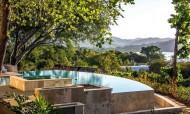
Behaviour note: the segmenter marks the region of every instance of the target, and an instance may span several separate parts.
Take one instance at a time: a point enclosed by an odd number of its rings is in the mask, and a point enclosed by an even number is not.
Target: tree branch
[[[50,38],[44,38],[44,39],[38,42],[34,43],[34,42],[28,47],[18,56],[17,55],[15,64],[18,64],[19,62],[23,57],[26,53],[38,46],[42,44],[48,40]]]

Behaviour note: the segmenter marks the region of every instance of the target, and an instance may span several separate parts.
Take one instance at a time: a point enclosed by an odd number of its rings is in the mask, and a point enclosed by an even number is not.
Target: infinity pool
[[[73,84],[91,84],[103,86],[109,87],[113,89],[112,92],[113,93],[118,93],[136,91],[140,91],[153,90],[152,88],[146,85],[139,82],[124,78],[108,75],[99,74],[95,73],[79,72],[74,71],[56,70],[46,70],[42,71],[29,71],[21,72],[19,73],[23,74],[22,78],[30,80],[41,79],[45,79],[66,78],[70,78],[74,79],[72,81]],[[1,80],[0,85],[2,85],[9,84],[9,80],[8,78],[2,79],[1,77],[0,82]],[[2,81],[3,80],[5,81]]]

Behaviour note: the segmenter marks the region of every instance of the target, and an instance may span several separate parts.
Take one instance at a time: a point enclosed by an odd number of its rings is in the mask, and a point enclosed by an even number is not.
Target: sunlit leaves
[[[15,57],[19,57],[19,58],[32,50],[36,47],[45,43],[49,43],[55,41],[56,43],[60,41],[64,41],[65,38],[69,38],[72,42],[83,41],[87,40],[91,43],[99,47],[106,42],[111,43],[111,36],[109,27],[111,24],[115,24],[118,17],[121,16],[121,12],[123,11],[122,6],[123,2],[128,3],[133,3],[133,0],[10,0],[10,5],[9,26],[9,30],[11,41],[15,43],[12,47],[14,53],[16,53]],[[18,46],[18,48],[14,47],[14,46]]]
[[[189,41],[190,37],[190,4],[188,0],[174,0],[173,3],[175,5],[175,9],[176,13],[175,15],[171,15],[173,16],[168,20],[171,25],[172,28],[178,28],[179,30],[178,37],[179,41],[178,39],[178,44],[182,44],[182,46],[178,51],[178,55],[183,58],[189,57],[188,56],[190,53],[190,45]]]
[[[78,24],[87,23],[94,23],[98,21],[102,21],[103,25],[99,32],[103,35],[102,36],[106,35],[105,33],[109,31],[107,29],[111,23],[112,24],[117,21],[116,20],[118,16],[121,16],[120,11],[122,11],[121,2],[128,3],[133,3],[133,0],[110,0],[106,1],[102,0],[19,0],[21,1],[15,0],[10,0],[10,10],[11,14],[9,18],[10,22],[11,23],[15,23],[10,26],[10,31],[13,31],[15,27],[13,26],[40,26],[43,22],[45,27],[47,23],[53,23],[52,25],[55,27],[64,26],[64,30],[75,31],[77,30],[78,26]]]

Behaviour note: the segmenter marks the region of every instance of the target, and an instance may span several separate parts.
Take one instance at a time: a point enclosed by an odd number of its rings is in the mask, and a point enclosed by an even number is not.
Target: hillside
[[[140,45],[130,45],[122,47],[116,47],[116,50],[120,51],[124,52],[122,51],[127,52],[131,52],[129,51],[135,52],[139,52],[140,51],[142,47],[144,47],[152,45],[159,46],[157,47],[161,48],[161,51],[166,52],[173,52],[174,43],[174,39],[169,39],[171,40],[158,42],[153,43],[149,43]]]
[[[155,45],[159,47],[162,51],[167,52],[171,52],[173,51],[174,43],[174,39],[170,38],[144,38],[128,39],[123,39],[116,37],[112,37],[112,39],[114,42],[110,45],[106,43],[107,44],[104,44],[102,49],[98,49],[98,48],[90,44],[88,41],[84,42],[79,42],[79,45],[82,47],[94,49],[101,50],[106,50],[113,49],[124,52],[128,52],[132,51],[135,52],[139,52],[141,48],[141,47],[145,47],[151,45]]]

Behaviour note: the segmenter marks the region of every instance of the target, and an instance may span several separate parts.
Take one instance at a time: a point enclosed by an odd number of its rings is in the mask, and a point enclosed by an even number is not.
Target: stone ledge
[[[28,80],[18,77],[14,76],[10,76],[10,85],[14,87],[23,91],[34,91],[35,88],[51,87],[57,87],[68,86],[72,84],[72,80],[71,78],[67,78],[53,79],[46,79],[32,80]]]

